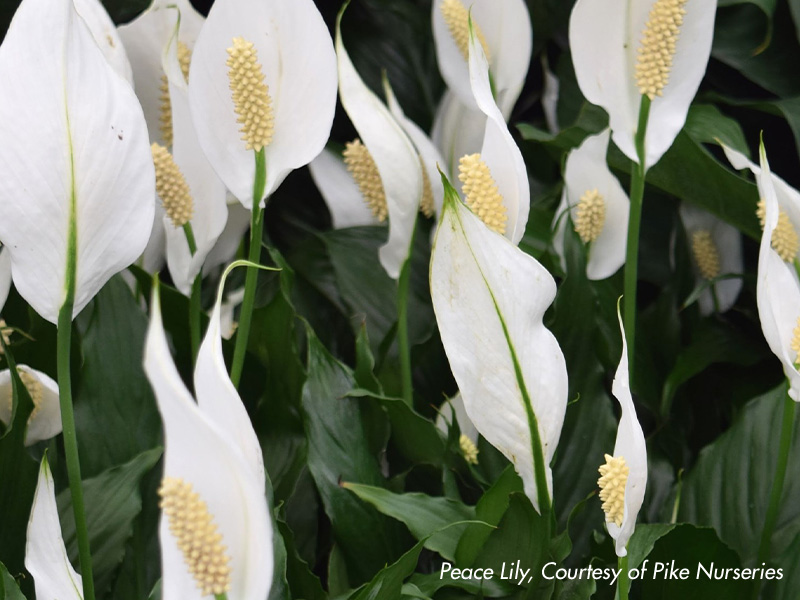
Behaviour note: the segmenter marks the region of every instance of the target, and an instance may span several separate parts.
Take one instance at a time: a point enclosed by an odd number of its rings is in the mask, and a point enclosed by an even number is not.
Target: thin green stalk
[[[258,268],[249,267],[247,271],[244,296],[237,330],[234,354],[231,370],[231,379],[235,387],[239,386],[248,341],[258,275]],[[256,169],[253,191],[253,204],[252,208],[249,257],[249,261],[256,264],[260,262],[261,247],[263,234],[264,215],[259,205],[264,192],[266,181],[266,166],[264,150],[255,153]]]
[[[196,357],[199,350],[201,334],[201,294],[202,270],[196,277],[193,283],[190,300],[190,310],[189,317],[191,348],[193,362]],[[182,226],[186,237],[191,256],[195,255],[197,251],[196,241],[191,223],[187,222]]]
[[[635,349],[636,304],[639,242],[642,208],[646,173],[645,156],[645,139],[650,107],[650,99],[643,95],[640,107],[639,120],[635,140],[638,163],[633,164],[631,176],[630,206],[625,267],[624,272],[624,324],[629,356],[629,373],[634,374]]]
[[[756,566],[760,566],[768,560],[770,556],[771,539],[779,513],[781,499],[787,468],[791,446],[795,413],[795,403],[787,393],[784,401],[778,459],[763,530],[758,551]],[[752,597],[755,600],[759,597],[761,586],[761,579],[755,579]]]
[[[76,530],[84,600],[95,600],[92,561],[83,498],[79,454],[73,407],[71,384],[71,344],[72,322],[76,290],[77,272],[77,199],[75,187],[74,155],[70,137],[71,180],[72,184],[69,200],[69,219],[67,241],[67,258],[65,274],[65,298],[58,315],[57,332],[57,373],[65,459]]]
[[[398,340],[402,381],[402,393],[404,401],[413,408],[413,385],[409,338],[408,333],[408,301],[411,265],[411,257],[416,231],[415,226],[409,245],[409,251],[408,256],[401,269],[398,285],[398,294],[397,298],[398,310]]]
[[[628,559],[627,555],[624,557],[618,557],[618,566],[620,573],[617,584],[617,600],[628,600],[630,584],[628,573]]]

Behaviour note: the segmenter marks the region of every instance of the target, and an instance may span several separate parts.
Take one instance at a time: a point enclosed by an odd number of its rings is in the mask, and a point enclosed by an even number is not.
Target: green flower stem
[[[408,302],[411,266],[411,257],[416,231],[415,225],[410,242],[408,256],[401,269],[398,285],[398,294],[397,298],[398,310],[398,342],[400,358],[402,385],[402,393],[404,401],[413,408],[413,385],[409,338],[408,333]]]
[[[75,286],[74,253],[68,260],[68,271],[71,275],[66,299],[59,312],[57,336],[57,369],[63,438],[66,457],[66,463],[75,522],[79,553],[80,567],[83,583],[83,600],[94,600],[95,596],[92,569],[92,562],[86,520],[81,478],[80,464],[71,389],[70,354],[71,347],[72,315],[74,303]],[[69,263],[74,267],[69,270]]]
[[[221,593],[223,594],[214,594],[215,600],[228,600],[228,598],[226,593]]]
[[[634,374],[637,281],[639,238],[646,171],[645,158],[645,137],[650,108],[650,99],[643,95],[640,107],[639,120],[635,140],[636,151],[639,159],[633,166],[631,176],[630,207],[625,268],[624,269],[624,324],[629,356],[629,373]]]
[[[84,505],[78,446],[73,407],[71,384],[71,344],[72,322],[76,290],[77,272],[77,203],[74,166],[72,161],[72,187],[70,191],[65,281],[65,298],[58,315],[57,332],[57,374],[59,390],[59,398],[67,472],[75,522],[84,600],[95,600],[92,561]],[[71,152],[70,157],[74,161],[74,156]]]
[[[258,275],[258,268],[250,267],[247,271],[245,286],[245,293],[241,309],[234,353],[231,369],[231,379],[235,387],[239,386],[248,341]],[[263,234],[264,216],[260,204],[264,192],[266,181],[266,166],[264,148],[255,154],[256,170],[253,191],[253,202],[251,220],[249,259],[252,263],[259,264]]]
[[[770,556],[770,548],[772,535],[779,515],[780,504],[787,468],[791,446],[795,413],[795,401],[787,394],[784,401],[778,459],[774,478],[757,557],[756,565],[760,565],[768,560]],[[760,596],[761,580],[757,578],[754,582],[752,598],[755,600]]]
[[[196,277],[192,286],[190,301],[190,310],[189,317],[192,358],[194,362],[199,350],[201,333],[201,293],[202,269]],[[197,251],[196,241],[191,223],[187,222],[182,226],[187,240],[191,256],[195,255]]]
[[[617,591],[616,600],[628,600],[630,584],[628,573],[628,557],[627,555],[623,557],[618,557],[618,566],[620,573],[617,585]]]

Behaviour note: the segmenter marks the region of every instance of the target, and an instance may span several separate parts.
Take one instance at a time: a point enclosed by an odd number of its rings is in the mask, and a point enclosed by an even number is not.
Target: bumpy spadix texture
[[[27,422],[30,423],[34,418],[40,412],[43,398],[43,390],[41,384],[34,375],[20,368],[19,372],[20,378],[25,386],[32,401],[34,406],[32,411]],[[11,413],[13,404],[13,389],[9,387],[7,395],[7,405],[9,414]]]
[[[664,88],[668,82],[676,47],[676,43],[686,11],[683,7],[687,0],[658,0],[652,7],[642,37],[640,46],[638,50],[638,59],[636,67],[636,80],[641,94],[646,95],[652,100],[657,96],[662,96]]]
[[[172,120],[172,105],[169,92],[169,83],[166,75],[162,75],[160,87],[160,103],[159,126],[164,142],[166,146],[172,146],[174,138]],[[178,41],[177,53],[181,70],[186,81],[188,82],[189,69],[191,60],[191,52],[184,42]]]
[[[233,38],[233,45],[227,49],[228,55],[227,63],[234,108],[238,116],[237,122],[241,125],[240,132],[248,150],[259,151],[271,142],[274,132],[274,115],[268,87],[253,43],[242,38]]]
[[[443,0],[441,7],[441,12],[452,36],[458,48],[465,60],[469,59],[469,23],[470,13],[463,3],[459,0]],[[491,60],[488,44],[483,33],[478,24],[473,21],[473,29],[483,49],[487,59]]]
[[[369,207],[373,215],[381,222],[386,220],[388,212],[388,207],[385,193],[378,169],[373,158],[366,147],[360,140],[356,139],[348,143],[343,154],[347,169],[351,174],[358,187],[365,202]]]
[[[482,159],[480,154],[473,154],[462,157],[459,162],[459,179],[462,183],[466,203],[475,214],[489,227],[497,233],[505,234],[508,215],[502,196],[488,166]]]
[[[701,275],[706,279],[713,279],[720,274],[720,259],[719,252],[712,235],[710,231],[705,229],[696,231],[692,234],[692,249],[696,264]]]
[[[595,241],[602,233],[606,217],[606,207],[604,198],[596,188],[592,190],[587,190],[581,197],[576,210],[574,225],[575,230],[585,244]]]
[[[779,213],[777,224],[771,238],[771,245],[783,261],[789,262],[793,261],[800,249],[800,239],[787,213],[781,209]],[[766,219],[766,209],[765,202],[762,198],[758,203],[757,214],[763,230]]]
[[[191,220],[193,213],[193,203],[189,187],[183,174],[168,151],[157,143],[153,143],[151,149],[156,175],[156,191],[161,200],[167,214],[176,228],[181,227]]]
[[[474,442],[465,434],[461,434],[459,441],[460,449],[467,463],[475,465],[478,465],[478,450]]]
[[[603,502],[602,508],[606,514],[606,522],[615,523],[618,527],[622,525],[625,507],[624,503],[626,486],[629,473],[629,469],[623,456],[614,457],[605,454],[606,463],[600,466],[598,470],[601,476],[597,481],[600,488],[600,498]]]
[[[192,488],[190,484],[178,478],[164,478],[159,491],[161,498],[160,506],[169,523],[169,528],[183,554],[187,568],[204,594],[223,594],[230,590],[230,568],[227,564],[230,560],[222,543],[222,537],[206,504]]]

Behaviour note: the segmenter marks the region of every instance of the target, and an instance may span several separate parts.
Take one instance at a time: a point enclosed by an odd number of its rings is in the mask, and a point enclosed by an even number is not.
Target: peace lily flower
[[[0,166],[0,213],[0,237],[10,255],[15,286],[24,299],[43,317],[55,324],[60,308],[74,299],[72,315],[77,315],[111,276],[133,263],[145,247],[153,222],[153,167],[149,155],[145,123],[137,100],[128,84],[113,71],[69,0],[24,0],[14,17],[0,52]]]
[[[796,230],[784,212],[788,207],[779,206],[775,177],[771,173],[763,143],[760,148],[760,167],[757,177],[758,188],[764,203],[764,228],[760,245],[757,280],[757,304],[763,333],[772,351],[782,363],[785,375],[789,381],[789,396],[796,401],[800,401],[800,374],[798,370],[800,346],[800,282],[798,282],[797,261],[798,238]]]
[[[566,162],[564,191],[561,202],[556,212],[554,242],[556,251],[565,270],[564,239],[566,227],[573,227],[588,249],[587,278],[594,280],[604,279],[611,276],[625,263],[626,241],[630,203],[627,195],[607,166],[606,156],[611,132],[607,129],[599,134],[587,137],[580,146],[569,154]],[[569,219],[565,213],[569,210]]]
[[[612,393],[621,405],[621,415],[613,455],[605,455],[606,463],[599,468],[601,477],[598,481],[608,532],[615,541],[615,552],[620,557],[625,557],[627,553],[627,544],[634,530],[637,517],[643,501],[647,480],[647,459],[645,439],[635,411],[629,385],[628,352],[624,329],[618,308],[618,315],[623,344],[622,355],[612,386]]]
[[[613,141],[627,157],[638,164],[639,160],[634,140],[639,124],[643,95],[650,101],[644,146],[645,168],[653,166],[671,145],[685,122],[689,107],[703,77],[710,54],[717,3],[713,0],[642,0],[634,2],[622,2],[615,0],[578,0],[573,8],[569,29],[570,47],[578,83],[586,99],[608,111]]]
[[[349,143],[344,152],[344,160],[373,216],[379,221],[389,220],[389,237],[379,251],[380,262],[390,277],[397,280],[402,265],[407,260],[423,190],[422,168],[419,155],[411,141],[383,103],[364,83],[352,63],[342,41],[340,26],[343,10],[337,16],[335,45],[338,65],[340,100],[360,138]]]
[[[36,596],[38,600],[65,600],[69,599],[82,600],[82,578],[73,568],[68,557],[62,535],[55,495],[55,486],[46,456],[42,460],[27,530],[25,566],[33,578]]]
[[[705,281],[714,282],[697,297],[701,313],[707,315],[715,311],[723,313],[733,306],[742,288],[742,280],[738,278],[725,279],[713,281],[721,275],[742,273],[744,266],[743,261],[741,236],[736,228],[724,222],[708,212],[683,202],[678,209],[687,234],[698,283]]]
[[[371,191],[371,187],[362,182],[367,193],[363,194],[354,177],[358,172],[351,173],[343,155],[326,148],[322,153],[309,164],[310,173],[330,210],[334,228],[339,228],[379,224],[381,210],[373,211],[368,198],[379,196],[382,190]],[[439,185],[434,186],[431,182],[438,179],[438,167],[445,163],[431,139],[412,121],[406,117],[387,80],[384,76],[384,90],[386,94],[388,108],[392,116],[405,133],[417,151],[421,165],[422,193],[419,209],[427,218],[440,213],[442,204],[443,190]]]
[[[220,0],[215,2],[201,31],[194,50],[189,80],[189,101],[199,141],[209,160],[229,190],[248,208],[252,208],[256,167],[253,152],[264,151],[266,166],[266,183],[258,205],[274,191],[291,171],[307,164],[321,152],[328,138],[334,115],[337,83],[334,50],[327,27],[312,0],[271,1],[247,0]]]
[[[498,105],[505,116],[509,115],[522,89],[527,75],[532,49],[532,28],[525,0],[435,0],[432,5],[432,22],[438,62],[442,77],[463,105],[474,106],[473,96],[470,88],[468,67],[470,34],[469,23],[471,17],[475,33],[487,57]]]
[[[493,97],[488,62],[476,31],[471,27],[469,43],[469,80],[475,102],[480,111],[487,117],[480,153],[461,156],[458,171],[466,204],[492,229],[504,235],[517,245],[524,234],[530,208],[530,191],[526,167],[520,151],[509,131],[502,114]]]
[[[445,192],[443,214],[432,252],[430,277],[432,300],[443,344],[468,415],[481,435],[511,461],[523,480],[525,492],[538,511],[547,512],[550,507],[552,480],[550,465],[560,434],[566,409],[568,388],[565,360],[555,338],[543,325],[543,315],[555,297],[556,287],[552,276],[532,257],[519,250],[513,243],[488,227],[466,206],[460,202],[455,191],[444,176]]]
[[[207,255],[211,251],[224,228],[228,214],[225,188],[200,148],[190,115],[185,70],[180,60],[181,48],[177,24],[164,57],[171,107],[173,153],[156,143],[151,146],[156,172],[156,189],[166,212],[163,222],[166,240],[168,266],[175,285],[185,295],[189,294],[195,277],[199,274]]]
[[[26,388],[34,406],[28,420],[25,441],[25,445],[29,446],[43,440],[49,439],[59,434],[62,430],[61,413],[60,414],[58,385],[46,374],[25,365],[18,365],[18,372],[22,381]],[[12,379],[10,370],[6,369],[0,372],[0,421],[7,425],[11,421],[12,415],[13,396]]]
[[[467,414],[461,394],[459,393],[449,399],[440,407],[436,421],[437,428],[446,436],[453,424],[452,420],[454,414],[460,432],[459,448],[466,461],[470,464],[477,465],[479,452],[477,446],[479,432]]]
[[[265,475],[261,450],[245,409],[226,372],[220,336],[220,296],[212,312],[207,332],[197,358],[194,381],[197,398],[196,403],[184,385],[171,358],[162,322],[157,284],[154,288],[151,320],[146,342],[144,364],[146,373],[155,393],[165,432],[164,473],[160,490],[162,514],[159,533],[162,557],[162,589],[165,598],[200,599],[212,594],[227,594],[230,599],[262,600],[268,596],[273,572],[272,527],[265,492]]]

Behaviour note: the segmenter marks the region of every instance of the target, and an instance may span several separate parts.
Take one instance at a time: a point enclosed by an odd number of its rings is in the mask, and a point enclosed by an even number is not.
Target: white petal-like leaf
[[[154,390],[163,422],[165,435],[164,477],[179,478],[188,483],[206,504],[217,525],[230,560],[231,586],[229,597],[245,600],[264,600],[268,595],[272,579],[273,564],[272,527],[262,478],[255,476],[252,463],[243,455],[240,446],[230,433],[196,404],[182,382],[170,355],[161,319],[159,298],[155,293],[152,303],[152,314],[146,342],[144,364],[146,373]],[[163,597],[189,600],[205,598],[187,569],[183,555],[169,529],[168,518],[160,522]]]
[[[536,260],[490,229],[456,198],[454,189],[449,188],[431,259],[431,294],[442,341],[469,417],[481,434],[514,464],[524,483],[525,491],[538,511],[540,505],[536,482],[534,458],[538,454],[551,498],[551,462],[560,434],[566,408],[568,388],[565,360],[554,335],[543,326],[542,317],[555,296],[556,288],[553,278]],[[535,421],[540,445],[532,439],[530,424]]]
[[[388,240],[379,250],[380,262],[390,277],[397,280],[402,265],[408,256],[422,193],[422,177],[419,157],[412,143],[386,107],[364,83],[352,64],[342,41],[340,28],[341,12],[337,21],[335,45],[338,61],[340,96],[343,105],[362,141],[370,153],[378,169],[386,197],[390,230]]]
[[[632,161],[639,162],[633,141],[637,129],[641,97],[635,76],[638,52],[650,11],[657,0],[622,2],[615,0],[578,0],[573,8],[569,29],[570,46],[577,79],[584,96],[591,102],[604,108],[608,112],[613,141]],[[717,3],[713,0],[691,0],[684,5],[686,12],[676,43],[676,49],[668,82],[662,94],[652,101],[645,142],[645,165],[652,168],[672,144],[685,122],[689,106],[705,73],[711,47]]]
[[[133,77],[131,65],[117,29],[100,0],[73,0],[75,8],[88,27],[93,37],[109,63],[116,72],[129,83],[133,84]]]
[[[27,532],[25,567],[33,577],[37,600],[82,600],[82,583],[81,576],[77,574],[69,561],[62,536],[55,496],[55,488],[53,478],[46,457],[42,460]]]
[[[800,285],[794,265],[783,261],[773,248],[771,242],[773,233],[778,223],[779,208],[773,176],[771,174],[765,151],[762,143],[760,151],[761,166],[757,178],[759,192],[766,205],[766,218],[760,246],[757,279],[757,305],[763,333],[772,351],[782,363],[784,372],[790,384],[789,395],[794,401],[800,401],[800,374],[795,366],[797,359],[796,353],[791,349],[794,330],[800,317]]]
[[[203,269],[204,275],[219,266],[228,264],[236,254],[245,232],[249,229],[252,215],[249,209],[246,208],[236,199],[229,195],[228,200],[228,217],[224,228],[212,250],[208,253]]]
[[[625,491],[623,520],[621,527],[614,523],[607,523],[609,533],[615,541],[616,554],[621,557],[627,555],[627,544],[634,530],[636,522],[645,494],[648,473],[646,444],[643,432],[637,417],[629,386],[628,349],[622,320],[618,309],[618,317],[623,342],[622,355],[612,385],[612,393],[621,405],[621,416],[614,448],[614,457],[623,456],[629,469]]]
[[[254,152],[247,150],[242,140],[229,86],[226,49],[232,46],[233,37],[242,37],[254,44],[273,103],[275,128],[272,141],[265,149],[267,175],[265,197],[270,196],[290,172],[307,164],[321,152],[329,136],[335,110],[337,82],[335,57],[330,34],[313,0],[293,0],[289,2],[250,0],[218,0],[213,6],[195,46],[190,75],[190,105],[201,145],[209,160],[227,187],[246,207],[251,208],[255,170]]]
[[[77,280],[74,309],[76,315],[111,276],[131,264],[144,251],[153,223],[154,197],[154,173],[142,111],[129,85],[112,70],[69,1],[24,0],[15,16],[0,51],[0,169],[0,238],[11,255],[13,276],[17,290],[41,316],[54,323],[65,298],[69,247],[74,244]]]
[[[441,100],[435,115],[431,138],[444,157],[445,163],[441,166],[451,175],[458,173],[459,160],[462,156],[480,151],[486,127],[486,115],[474,106],[474,102],[469,106],[461,102],[458,97],[451,90],[447,90]]]
[[[527,169],[520,151],[508,129],[503,116],[493,97],[489,76],[488,63],[482,47],[476,37],[473,29],[470,36],[469,55],[469,77],[474,100],[478,107],[487,117],[483,142],[480,153],[483,160],[489,168],[496,183],[508,213],[508,220],[506,224],[506,236],[517,245],[525,232],[530,208],[530,189],[527,174]]]

